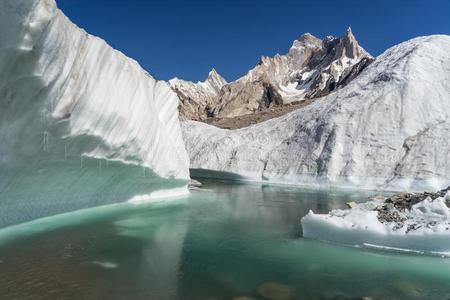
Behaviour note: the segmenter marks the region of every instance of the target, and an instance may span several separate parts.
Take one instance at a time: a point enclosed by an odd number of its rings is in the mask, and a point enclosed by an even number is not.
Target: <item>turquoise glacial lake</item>
[[[207,300],[234,299],[238,300],[261,299],[450,299],[450,259],[437,257],[401,254],[340,246],[302,238],[300,219],[311,209],[315,212],[325,213],[333,209],[344,207],[348,201],[365,202],[372,192],[317,190],[286,186],[275,186],[214,181],[204,181],[201,190],[192,191],[189,197],[159,203],[136,205],[126,203],[85,210],[43,219],[0,230],[0,299],[194,299]]]

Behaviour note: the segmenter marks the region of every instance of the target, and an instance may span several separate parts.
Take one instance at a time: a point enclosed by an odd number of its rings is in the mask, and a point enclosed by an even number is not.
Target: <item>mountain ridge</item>
[[[294,42],[286,55],[277,54],[273,57],[263,56],[253,69],[249,70],[247,74],[229,83],[222,81],[219,90],[215,90],[205,93],[202,86],[207,81],[195,83],[174,79],[170,81],[171,86],[177,93],[180,99],[180,114],[183,119],[205,120],[212,117],[231,118],[263,111],[270,107],[322,97],[346,85],[373,61],[373,57],[359,45],[350,27],[343,36],[339,38],[329,36],[321,40],[308,33],[302,35]],[[191,109],[192,105],[196,109]]]

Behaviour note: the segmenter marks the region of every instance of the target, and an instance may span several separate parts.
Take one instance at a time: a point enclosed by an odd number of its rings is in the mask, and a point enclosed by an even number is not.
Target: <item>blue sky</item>
[[[345,1],[331,0],[288,0],[284,1],[268,0],[232,0],[228,1],[202,0],[183,1],[151,0],[57,0],[58,5],[75,23],[89,32],[105,39],[109,44],[135,59],[156,78],[165,80],[177,77],[194,81],[203,80],[213,67],[229,81],[234,80],[243,75],[256,64],[261,56],[272,56],[277,53],[283,54],[287,52],[293,41],[303,33],[308,32],[321,38],[328,35],[341,36],[350,25],[361,45],[374,56],[378,55],[391,46],[416,36],[434,34],[450,34],[450,1],[444,0],[378,0],[374,1],[354,0]]]

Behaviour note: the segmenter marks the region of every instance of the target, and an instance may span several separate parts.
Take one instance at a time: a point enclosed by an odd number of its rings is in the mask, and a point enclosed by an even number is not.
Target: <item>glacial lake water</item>
[[[450,259],[445,258],[382,252],[334,245],[302,238],[300,219],[310,210],[325,213],[332,209],[344,208],[347,201],[364,201],[374,192],[335,191],[214,181],[204,181],[203,191],[193,191],[189,197],[169,202],[139,205],[123,204],[92,209],[44,219],[0,231],[0,299],[199,299],[204,300],[241,299],[450,299]]]

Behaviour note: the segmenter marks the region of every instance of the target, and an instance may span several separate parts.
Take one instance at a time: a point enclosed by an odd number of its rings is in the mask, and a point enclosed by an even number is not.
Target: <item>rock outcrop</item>
[[[226,80],[217,73],[215,69],[212,69],[207,78],[204,82],[193,83],[193,82],[181,80],[176,78],[169,81],[172,88],[177,94],[180,100],[179,107],[180,118],[183,120],[203,120],[214,115],[214,110],[218,103],[220,93],[224,85],[227,84]]]

